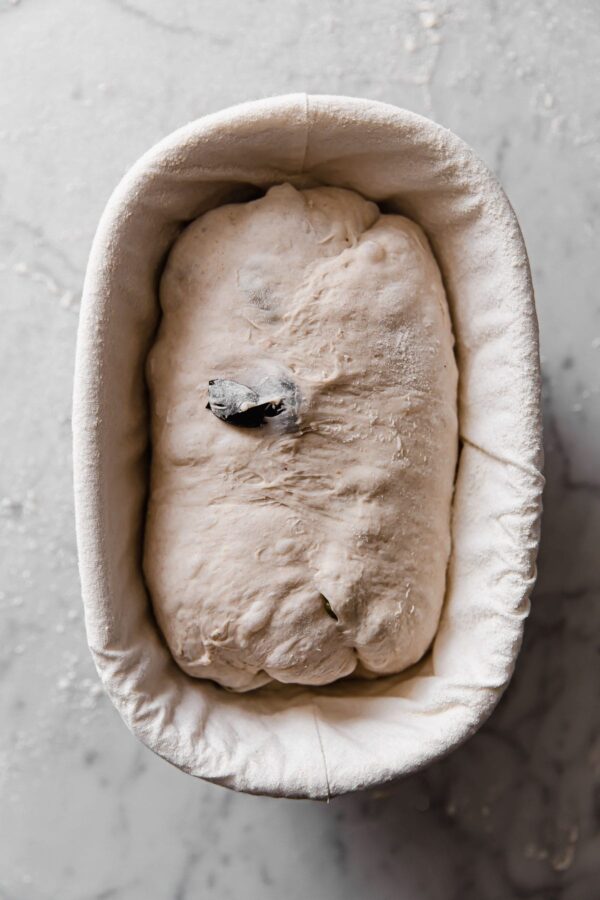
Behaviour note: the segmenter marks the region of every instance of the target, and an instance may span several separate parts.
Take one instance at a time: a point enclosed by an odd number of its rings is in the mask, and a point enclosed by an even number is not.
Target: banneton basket
[[[384,103],[338,96],[295,94],[245,103],[205,117],[178,130],[145,154],[124,178],[107,205],[94,240],[86,276],[77,347],[73,421],[77,538],[88,642],[104,686],[130,730],[151,749],[187,773],[243,791],[278,796],[323,798],[381,784],[416,770],[449,752],[474,732],[488,716],[512,676],[534,580],[542,488],[538,330],[527,254],[515,216],[497,181],[463,141],[430,120]],[[346,187],[419,222],[429,237],[443,275],[455,333],[459,376],[460,454],[453,505],[452,548],[443,613],[435,641],[425,659],[405,674],[365,682],[353,680],[317,688],[287,685],[234,695],[209,681],[189,678],[174,662],[156,624],[142,574],[141,555],[149,472],[149,412],[143,366],[159,320],[158,282],[169,248],[186,224],[218,204],[247,199],[284,180],[299,186],[322,184]]]

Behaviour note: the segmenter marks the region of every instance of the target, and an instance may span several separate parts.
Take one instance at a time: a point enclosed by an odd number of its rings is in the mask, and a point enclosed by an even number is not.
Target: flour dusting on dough
[[[349,190],[323,187],[300,191],[283,183],[256,201],[219,207],[192,223],[173,245],[161,284],[162,321],[147,365],[152,417],[152,469],[143,565],[157,618],[174,657],[183,670],[241,692],[275,681],[319,685],[353,674],[364,677],[397,673],[419,660],[434,638],[443,602],[450,545],[450,513],[457,451],[456,372],[451,325],[439,270],[422,229],[402,216],[381,214],[377,206]],[[238,428],[206,410],[208,381],[217,377],[239,383],[262,397],[279,383],[294,385],[295,415],[276,415],[255,428]]]

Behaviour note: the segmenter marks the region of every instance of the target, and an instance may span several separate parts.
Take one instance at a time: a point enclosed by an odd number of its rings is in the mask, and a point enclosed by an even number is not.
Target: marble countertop
[[[253,900],[398,900],[598,900],[600,890],[600,308],[597,228],[600,208],[600,6],[584,0],[430,0],[346,0],[232,0],[224,3],[171,0],[0,0],[0,609],[0,900],[190,900],[201,897]],[[249,797],[191,779],[155,757],[130,735],[100,688],[85,642],[76,565],[70,465],[70,404],[78,303],[90,240],[108,195],[126,168],[156,140],[190,119],[238,101],[297,90],[355,95],[384,100],[430,115],[465,138],[500,176],[521,221],[532,264],[540,318],[545,386],[547,488],[538,584],[515,679],[496,712],[478,735],[443,762],[384,791],[339,798],[328,804]]]

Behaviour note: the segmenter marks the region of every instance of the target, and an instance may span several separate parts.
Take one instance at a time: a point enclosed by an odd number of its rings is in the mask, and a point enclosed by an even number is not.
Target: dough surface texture
[[[352,191],[327,186],[300,190],[283,183],[255,201],[218,207],[188,225],[172,247],[160,284],[162,319],[146,365],[151,407],[152,458],[143,565],[157,620],[177,664],[192,676],[211,679],[232,690],[247,691],[272,681],[319,685],[347,676],[371,677],[401,672],[424,656],[435,634],[444,598],[450,543],[450,518],[457,453],[457,375],[450,318],[439,269],[422,228],[403,216],[388,214]],[[207,406],[209,380],[225,379],[244,386],[279,409],[258,427],[238,427],[213,415]]]

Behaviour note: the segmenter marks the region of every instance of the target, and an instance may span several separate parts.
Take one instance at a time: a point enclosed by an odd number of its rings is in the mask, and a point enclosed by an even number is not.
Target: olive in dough
[[[282,183],[255,201],[218,207],[192,222],[173,244],[160,285],[162,319],[146,365],[151,407],[152,458],[143,565],[156,617],[176,663],[191,676],[211,679],[234,691],[246,691],[272,681],[319,686],[347,676],[376,677],[400,672],[421,659],[435,635],[443,603],[450,546],[450,516],[457,451],[457,374],[450,317],[440,271],[423,230],[405,216],[381,213],[376,204],[345,188],[319,187],[302,190]]]

